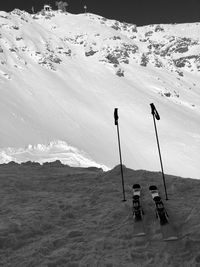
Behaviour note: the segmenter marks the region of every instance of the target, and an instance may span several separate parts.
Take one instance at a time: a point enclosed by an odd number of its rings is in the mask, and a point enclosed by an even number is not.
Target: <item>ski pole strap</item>
[[[114,112],[115,125],[118,125],[118,118],[119,120],[118,112],[118,108],[116,108],[115,107]]]
[[[158,120],[160,120],[160,117],[158,111],[156,109],[155,105],[152,103],[150,104],[151,108],[151,114],[154,116],[156,116],[154,117]]]

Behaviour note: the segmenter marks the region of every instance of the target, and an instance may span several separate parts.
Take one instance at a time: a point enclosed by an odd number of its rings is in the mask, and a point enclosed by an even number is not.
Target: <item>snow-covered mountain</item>
[[[9,13],[0,11],[0,149],[0,162],[34,160],[39,161],[60,159],[64,162],[81,165],[84,160],[84,166],[94,165],[112,167],[119,162],[116,128],[113,119],[113,111],[115,107],[119,108],[119,118],[123,159],[124,164],[135,169],[160,170],[159,161],[151,112],[149,104],[154,103],[161,117],[157,124],[159,134],[165,172],[183,176],[199,178],[200,174],[199,164],[200,158],[199,148],[200,144],[200,93],[199,89],[200,81],[200,23],[165,25],[152,25],[141,27],[108,19],[92,14],[82,14],[76,15],[54,11],[46,13],[40,13],[32,15],[17,9]]]

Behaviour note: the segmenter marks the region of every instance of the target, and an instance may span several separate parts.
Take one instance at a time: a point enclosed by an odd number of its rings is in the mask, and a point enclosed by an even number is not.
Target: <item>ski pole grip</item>
[[[154,115],[155,107],[153,103],[150,104],[151,108],[151,114]]]
[[[118,108],[116,108],[115,107],[114,112],[115,125],[118,125],[118,118],[119,120],[118,112]]]
[[[156,117],[157,120],[160,120],[160,117],[158,113],[154,104],[152,103],[150,104],[151,108],[151,114]]]

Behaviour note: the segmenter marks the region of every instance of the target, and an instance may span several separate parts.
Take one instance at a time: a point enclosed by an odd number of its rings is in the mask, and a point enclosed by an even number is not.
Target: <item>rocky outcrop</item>
[[[80,53],[84,54],[89,60],[94,56],[100,63],[112,65],[114,72],[116,67],[122,68],[124,64],[128,64],[132,61],[144,67],[153,66],[153,67],[166,69],[173,72],[177,75],[183,76],[185,71],[200,71],[200,42],[190,37],[178,36],[169,33],[166,29],[166,25],[156,24],[138,28],[135,24],[111,20],[98,16],[89,13],[86,18],[90,20],[90,23],[101,24],[100,27],[105,27],[107,33],[99,32],[94,32],[92,35],[87,32],[67,32],[53,40],[41,41],[41,52],[30,45],[32,41],[25,38],[22,25],[27,22],[36,23],[42,19],[47,19],[47,15],[40,12],[36,14],[32,15],[20,10],[16,9],[9,14],[5,13],[0,14],[0,28],[12,34],[16,44],[11,45],[12,41],[4,39],[4,35],[0,34],[0,52],[2,55],[7,48],[13,55],[17,53],[16,58],[30,56],[42,66],[47,67],[51,70],[56,70],[56,64],[61,64],[63,60],[61,56],[66,56],[72,58]],[[51,19],[59,13],[51,11],[48,16],[49,23],[51,24]],[[56,31],[58,27],[52,23],[51,30]],[[18,20],[11,20],[12,16],[17,16]],[[1,58],[1,64],[5,64],[6,60]],[[123,75],[126,75],[126,69],[123,67]],[[56,47],[53,42],[57,43]]]

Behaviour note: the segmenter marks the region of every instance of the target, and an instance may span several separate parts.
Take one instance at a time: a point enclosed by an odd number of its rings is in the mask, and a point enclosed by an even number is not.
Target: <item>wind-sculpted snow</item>
[[[131,167],[153,170],[160,169],[149,103],[154,102],[161,116],[158,126],[165,170],[166,172],[184,176],[200,178],[199,162],[200,158],[199,151],[200,130],[199,126],[200,104],[199,80],[200,70],[200,23],[187,24],[151,25],[141,27],[123,22],[108,19],[92,14],[83,14],[75,15],[65,12],[56,11],[48,12],[40,12],[32,15],[17,9],[10,13],[0,12],[0,138],[4,156],[6,147],[25,150],[28,145],[47,144],[53,140],[62,140],[84,152],[96,162],[112,168],[119,160],[117,144],[116,131],[113,121],[113,109],[119,107],[123,157],[126,164]],[[62,149],[59,154],[62,160]],[[26,160],[30,160],[27,153]],[[13,156],[6,154],[8,158]]]
[[[28,161],[39,162],[39,163],[52,162],[60,159],[61,163],[76,167],[92,167],[92,166],[104,169],[104,170],[108,170],[108,168],[93,161],[83,152],[69,145],[65,142],[61,141],[53,141],[46,145],[40,144],[34,145],[30,145],[26,148],[12,148],[0,149],[0,164],[7,163],[13,161],[19,163]]]

